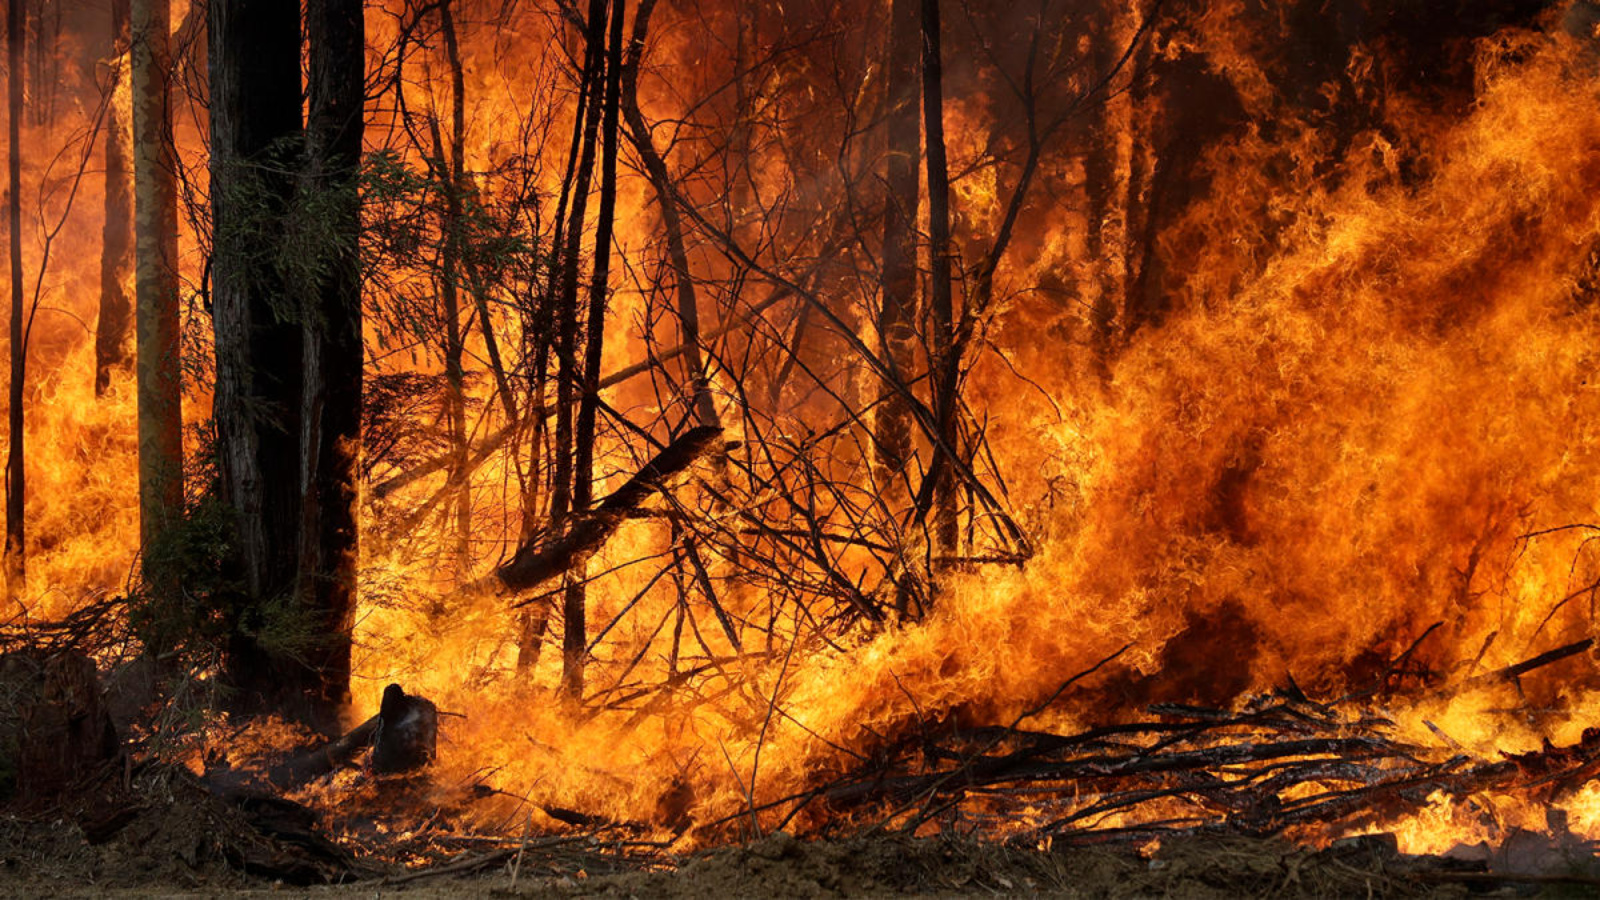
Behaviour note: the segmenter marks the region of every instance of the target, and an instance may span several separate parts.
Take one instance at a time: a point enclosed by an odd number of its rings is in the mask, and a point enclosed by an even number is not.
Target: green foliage
[[[129,597],[129,625],[139,642],[158,655],[213,660],[228,630],[225,612],[238,590],[223,572],[231,535],[231,511],[209,495],[191,505],[180,522],[172,524],[146,551],[142,567],[145,576]]]

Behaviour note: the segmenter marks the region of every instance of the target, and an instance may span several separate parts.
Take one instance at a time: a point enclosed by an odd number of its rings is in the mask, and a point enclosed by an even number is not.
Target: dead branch
[[[626,482],[591,511],[579,515],[565,534],[544,545],[535,540],[522,545],[512,559],[466,589],[473,592],[500,589],[516,592],[527,591],[568,570],[603,546],[627,517],[628,513],[640,505],[670,477],[683,471],[712,449],[722,434],[722,428],[698,426],[678,437]]]

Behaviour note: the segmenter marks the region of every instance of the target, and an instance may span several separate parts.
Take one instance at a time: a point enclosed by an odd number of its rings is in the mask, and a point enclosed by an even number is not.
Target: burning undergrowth
[[[583,266],[582,253],[547,261],[541,219],[557,179],[530,161],[533,128],[580,131],[539,67],[502,67],[510,25],[558,39],[551,20],[443,15],[393,2],[372,33],[404,50],[381,60],[394,133],[434,146],[384,146],[367,192],[376,353],[369,372],[350,730],[340,739],[260,721],[236,725],[191,698],[225,695],[231,646],[160,663],[173,689],[150,689],[136,768],[183,764],[170,783],[225,799],[240,830],[286,815],[272,839],[331,854],[303,873],[371,874],[350,861],[488,869],[567,854],[585,868],[673,866],[686,851],[766,840],[695,865],[795,856],[779,833],[847,839],[887,832],[1055,854],[1111,842],[1158,856],[1193,839],[1289,839],[1320,853],[1376,852],[1400,872],[1402,852],[1469,852],[1505,872],[1508,842],[1538,833],[1558,855],[1600,837],[1595,632],[1600,334],[1600,69],[1584,3],[1463,18],[1446,37],[1384,5],[1340,4],[1325,29],[1254,3],[1107,6],[1064,20],[1100,48],[1095,77],[1064,71],[1031,99],[1026,140],[1007,130],[1006,61],[950,63],[957,312],[945,346],[896,346],[896,327],[935,331],[931,306],[895,325],[874,272],[890,264],[852,212],[892,147],[827,144],[859,108],[828,118],[821,46],[847,35],[664,8],[650,42],[645,12],[626,77],[638,122],[737,117],[739,140],[654,149],[643,126],[632,142],[643,170],[622,194],[618,258],[638,263],[592,327],[628,332],[595,352],[579,392],[545,292]],[[713,72],[674,61],[690,26],[765,35],[774,85],[808,84],[795,109],[685,101]],[[35,545],[53,579],[80,555],[85,532],[132,547],[125,509],[92,525],[49,522]],[[465,113],[466,91],[537,98],[542,116],[482,116],[444,145],[439,109]],[[111,403],[76,429],[51,413],[35,438],[130,463],[106,433]],[[604,395],[577,505],[561,472],[579,399]],[[6,643],[114,655],[73,621],[13,624]],[[930,213],[914,206],[911,294],[936,292]],[[407,697],[428,699],[425,749],[387,749]],[[719,324],[672,347],[664,324],[698,301]],[[184,609],[239,602],[183,584]],[[290,658],[316,645],[303,626],[277,648]],[[216,859],[263,870],[262,855],[216,850]],[[1061,859],[1044,855],[1026,876],[1046,884]],[[740,171],[732,186],[709,181],[713,161]],[[1012,41],[1017,22],[972,18]],[[888,92],[864,65],[861,97]],[[1058,127],[1082,148],[1044,150]],[[437,157],[468,170],[439,185]],[[451,328],[427,327],[447,293]],[[61,594],[27,609],[54,618]],[[214,640],[227,612],[203,614]]]
[[[1600,329],[1584,287],[1600,227],[1600,127],[1590,114],[1598,89],[1589,49],[1559,34],[1510,31],[1477,45],[1475,100],[1456,124],[1413,138],[1408,162],[1382,143],[1382,127],[1353,139],[1339,179],[1269,236],[1239,230],[1239,204],[1262,189],[1244,158],[1281,152],[1252,133],[1214,153],[1211,195],[1188,215],[1219,239],[1201,248],[1165,322],[1134,333],[1100,389],[1058,391],[1056,415],[997,417],[990,441],[1069,480],[1071,487],[1031,513],[1030,530],[1045,538],[1027,565],[948,577],[948,597],[917,625],[832,639],[781,635],[764,654],[719,660],[673,681],[673,691],[621,693],[575,716],[539,691],[501,686],[490,664],[486,683],[462,688],[452,641],[424,645],[416,662],[388,659],[389,670],[418,672],[419,688],[468,715],[452,739],[462,772],[484,764],[541,798],[625,820],[653,822],[674,797],[691,796],[693,823],[735,822],[754,805],[758,830],[789,819],[779,800],[813,791],[819,778],[916,742],[932,722],[956,731],[1004,725],[1122,646],[1124,651],[1041,713],[1058,738],[1110,721],[1133,721],[1148,703],[1203,703],[1225,710],[1291,684],[1326,702],[1389,676],[1402,688],[1386,703],[1339,715],[1394,717],[1395,750],[1441,764],[1463,753],[1488,765],[1551,741],[1581,745],[1595,670],[1587,653],[1521,681],[1521,693],[1486,692],[1422,701],[1592,633],[1592,499],[1595,348]],[[672,545],[641,524],[613,562]],[[1241,265],[1239,243],[1273,254]],[[1040,382],[1072,374],[1032,364]],[[1327,721],[1323,737],[1349,730]]]

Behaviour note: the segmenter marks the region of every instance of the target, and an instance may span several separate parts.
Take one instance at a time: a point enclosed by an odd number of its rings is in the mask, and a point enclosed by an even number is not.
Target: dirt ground
[[[152,766],[140,771],[107,769],[93,785],[49,806],[0,808],[0,896],[222,897],[297,894],[335,898],[403,895],[407,897],[654,898],[753,897],[757,898],[1038,896],[1083,898],[1420,897],[1600,895],[1600,874],[1587,844],[1570,864],[1546,859],[1554,844],[1536,842],[1517,858],[1544,860],[1535,874],[1490,874],[1496,861],[1405,856],[1386,835],[1352,838],[1318,851],[1277,840],[1216,835],[1175,839],[1139,848],[1127,844],[1039,849],[944,837],[917,838],[882,832],[810,841],[779,833],[682,857],[615,833],[579,832],[466,842],[414,869],[391,861],[407,853],[392,839],[381,855],[326,839],[308,809],[267,796],[224,798],[182,770]]]
[[[0,825],[0,895],[9,896],[245,897],[250,896],[405,897],[654,898],[754,897],[758,898],[1039,896],[1081,898],[1400,897],[1531,896],[1593,896],[1595,882],[1552,878],[1508,882],[1451,870],[1437,861],[1398,856],[1380,842],[1353,841],[1318,852],[1279,841],[1217,837],[1185,840],[1159,849],[1148,859],[1129,848],[1075,848],[1041,852],[967,841],[882,835],[808,842],[780,833],[746,844],[720,848],[681,860],[675,868],[636,871],[564,850],[495,855],[465,853],[463,862],[420,871],[372,869],[343,884],[294,887],[279,879],[252,873],[248,851],[226,845],[239,823],[200,817],[181,805],[127,825],[114,839],[95,845],[71,822],[23,824],[12,818]]]

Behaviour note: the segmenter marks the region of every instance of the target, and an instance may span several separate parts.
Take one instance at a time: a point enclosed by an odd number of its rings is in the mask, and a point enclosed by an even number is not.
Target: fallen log
[[[337,739],[299,754],[268,769],[266,780],[281,790],[293,790],[352,762],[365,750],[373,749],[372,769],[379,774],[390,774],[414,769],[431,761],[436,743],[437,711],[433,703],[421,697],[406,694],[400,686],[391,684],[386,688],[379,712]],[[208,774],[207,781],[213,789],[225,794],[242,789],[248,781],[247,773],[223,773]]]
[[[494,590],[527,591],[569,570],[603,546],[632,511],[642,504],[666,479],[683,471],[719,443],[723,429],[713,426],[700,426],[688,430],[667,446],[624,484],[591,510],[578,516],[566,533],[546,544],[533,541],[523,544],[508,562],[465,589],[470,592],[485,592]]]
[[[272,768],[268,774],[268,780],[283,790],[293,789],[332,772],[353,760],[371,745],[381,719],[381,715],[374,715],[338,739],[294,757]]]

